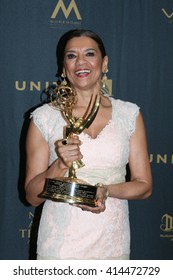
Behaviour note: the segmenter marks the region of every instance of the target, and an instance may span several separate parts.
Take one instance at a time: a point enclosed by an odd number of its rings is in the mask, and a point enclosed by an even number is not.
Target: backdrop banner
[[[153,177],[153,194],[148,200],[140,201],[130,201],[131,245],[131,260],[160,260],[173,259],[173,120],[173,0],[106,0],[53,0],[45,1],[39,0],[19,1],[1,0],[0,5],[0,36],[1,40],[0,51],[0,92],[1,96],[0,111],[1,134],[0,141],[1,158],[0,163],[0,249],[0,260],[20,260],[35,259],[35,252],[37,237],[37,231],[41,207],[36,208],[32,207],[26,202],[24,189],[25,167],[25,142],[29,121],[30,112],[40,104],[41,92],[49,85],[56,82],[56,47],[58,40],[62,34],[70,29],[79,28],[85,28],[94,30],[101,36],[105,44],[109,60],[108,84],[112,94],[115,98],[133,102],[139,105],[144,118],[147,133],[148,147]]]

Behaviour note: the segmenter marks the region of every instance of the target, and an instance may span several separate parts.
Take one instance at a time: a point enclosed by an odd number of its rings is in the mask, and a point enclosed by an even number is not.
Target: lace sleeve
[[[41,133],[43,137],[47,142],[48,140],[48,117],[47,108],[48,110],[47,106],[49,105],[45,104],[47,105],[44,105],[34,110],[31,114],[31,118],[32,118],[35,125],[37,126]]]
[[[113,101],[113,105],[115,109],[114,112],[114,118],[118,118],[121,123],[125,126],[129,133],[130,138],[131,136],[135,130],[136,126],[136,120],[139,113],[140,108],[135,104],[130,102],[126,102],[118,99],[118,100]]]
[[[139,113],[139,109],[140,109],[137,105],[129,102],[126,102],[126,107],[125,111],[127,115],[125,116],[127,116],[126,120],[129,128],[130,136],[132,135],[135,130],[136,126],[136,120]]]

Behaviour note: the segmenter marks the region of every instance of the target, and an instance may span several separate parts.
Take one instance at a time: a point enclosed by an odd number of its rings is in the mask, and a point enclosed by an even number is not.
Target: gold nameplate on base
[[[58,178],[60,179],[57,178],[53,179],[47,179],[46,182],[45,186],[45,190],[41,195],[42,198],[49,199],[59,202],[65,202],[71,204],[82,204],[87,205],[91,207],[95,207],[96,205],[96,199],[97,187],[95,186],[89,185],[85,183],[78,183],[74,181],[70,182],[69,178]]]
[[[96,196],[97,192],[97,187],[89,184],[77,178],[76,174],[76,170],[83,167],[84,163],[80,160],[76,160],[78,161],[74,161],[69,169],[69,176],[61,178],[47,178],[43,192],[38,196],[45,199],[49,199],[53,201],[69,203],[70,204],[84,204],[93,207],[97,206]],[[73,106],[76,101],[76,93],[70,87],[61,85],[53,90],[51,106],[56,109],[60,110],[62,113],[64,118],[66,118],[69,124],[66,126],[64,131],[66,140],[74,135],[79,135],[84,129],[89,127],[95,118],[97,114],[100,104],[100,96],[96,96],[90,111],[90,107],[92,102],[92,97],[85,113],[83,117],[78,118],[73,116],[72,113]]]

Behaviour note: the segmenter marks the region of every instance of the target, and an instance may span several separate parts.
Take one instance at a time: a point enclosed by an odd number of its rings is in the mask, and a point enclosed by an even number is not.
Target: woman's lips
[[[81,69],[83,70],[78,70],[74,73],[79,76],[83,76],[87,75],[91,73],[91,70],[87,69]]]

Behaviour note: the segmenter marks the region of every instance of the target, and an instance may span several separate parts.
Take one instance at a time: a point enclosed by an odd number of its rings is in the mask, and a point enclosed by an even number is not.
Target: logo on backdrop
[[[31,235],[31,231],[33,220],[33,218],[34,216],[32,212],[29,212],[28,216],[29,222],[27,227],[25,228],[23,228],[19,229],[20,237],[28,242],[29,242],[30,237]]]
[[[166,9],[162,8],[162,11],[163,13],[170,23],[172,23],[173,21],[173,11],[171,12],[167,11]]]
[[[24,92],[24,91],[28,93],[31,92],[37,92],[42,93],[40,92],[47,88],[51,85],[56,85],[56,83],[55,81],[51,82],[47,81],[43,82],[39,81],[15,81],[15,90],[19,91],[20,92]],[[106,84],[109,90],[109,94],[112,95],[112,79],[108,79],[106,82]]]
[[[65,0],[59,0],[51,16],[50,21],[50,26],[53,27],[72,26],[70,27],[78,26],[78,28],[81,24],[81,22],[82,18],[79,10],[76,4],[75,0],[71,0],[69,6],[65,6],[64,1]]]
[[[161,223],[160,228],[162,232],[162,234],[160,234],[160,237],[163,238],[169,238],[171,242],[172,240],[173,242],[173,216],[172,216],[168,214],[164,214],[161,219]]]
[[[157,153],[159,154],[150,154],[149,157],[150,163],[166,165],[167,164],[173,164],[173,154],[161,154]]]

